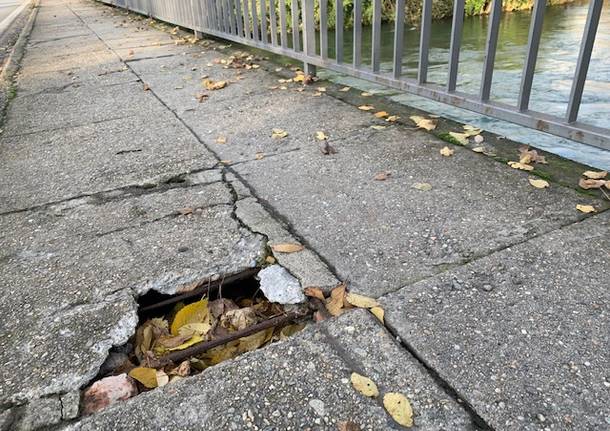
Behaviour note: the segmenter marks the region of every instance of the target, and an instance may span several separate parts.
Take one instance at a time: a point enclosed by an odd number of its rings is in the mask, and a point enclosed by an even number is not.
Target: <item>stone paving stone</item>
[[[379,300],[386,311],[386,323],[456,390],[494,429],[515,430],[568,429],[581,430],[601,430],[610,428],[610,331],[610,254],[610,213],[606,213],[490,255],[459,268],[406,287]]]
[[[138,116],[77,127],[0,139],[0,157],[2,157],[4,173],[0,178],[0,212],[26,208],[81,195],[132,185],[155,184],[188,172],[211,168],[218,162],[170,113],[158,112],[155,123]],[[36,118],[30,117],[28,121],[34,123]],[[75,122],[79,117],[74,113]]]
[[[125,429],[151,430],[164,429],[203,429],[226,430],[257,429],[274,430],[337,429],[337,422],[350,420],[359,425],[362,430],[401,429],[384,410],[380,400],[364,397],[352,388],[349,378],[353,371],[368,375],[376,381],[382,394],[389,391],[399,391],[408,396],[413,406],[416,430],[475,430],[468,414],[436,384],[417,362],[400,348],[370,314],[361,310],[351,312],[337,320],[310,327],[303,332],[283,341],[208,369],[201,374],[138,396],[124,403],[117,404],[68,428],[72,430]]]
[[[323,156],[314,143],[306,142],[312,132],[302,133],[302,127],[314,128],[310,124],[300,127],[297,122],[284,125],[294,137],[291,144],[303,149],[280,156],[232,166],[253,189],[258,198],[274,209],[314,249],[330,263],[341,278],[349,278],[354,288],[367,295],[378,296],[484,255],[579,220],[583,217],[575,208],[576,203],[589,203],[590,199],[568,189],[552,185],[549,189],[539,190],[528,184],[528,175],[466,149],[455,148],[455,155],[450,158],[440,156],[439,151],[446,143],[423,132],[409,133],[394,127],[380,131],[363,132],[332,143],[339,152],[334,156]],[[234,117],[235,124],[259,125],[245,111],[242,118]],[[386,181],[375,181],[374,176],[381,171],[392,173]],[[429,183],[433,188],[426,192],[413,187],[418,183]],[[329,123],[328,134],[332,137],[334,132]]]
[[[0,216],[0,280],[0,311],[3,315],[0,345],[1,380],[0,403],[15,402],[78,388],[94,376],[111,346],[124,343],[136,328],[134,296],[152,289],[169,294],[212,277],[240,272],[255,266],[264,256],[264,238],[240,226],[233,218],[232,195],[224,184],[219,182],[206,185],[156,190],[140,195],[110,193],[97,199],[91,198],[29,212],[26,219],[21,213]],[[180,215],[185,208],[192,208],[192,214]]]

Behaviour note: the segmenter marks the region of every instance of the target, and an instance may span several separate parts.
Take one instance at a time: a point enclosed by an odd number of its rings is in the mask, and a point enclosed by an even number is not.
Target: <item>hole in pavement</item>
[[[268,301],[259,288],[259,281],[255,278],[258,268],[196,286],[190,291],[175,295],[167,295],[152,291],[138,298],[139,321],[136,332],[124,345],[113,348],[91,384],[82,393],[82,413],[89,414],[96,412],[115,402],[124,400],[199,373],[222,362],[288,337],[302,329],[311,315],[308,305],[294,305],[286,306]]]

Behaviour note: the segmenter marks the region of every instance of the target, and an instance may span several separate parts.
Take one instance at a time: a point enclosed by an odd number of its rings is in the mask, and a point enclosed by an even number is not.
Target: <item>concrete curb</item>
[[[38,10],[39,0],[35,0],[28,4],[31,8],[30,14],[15,44],[0,73],[0,89],[1,93],[0,100],[0,125],[4,123],[4,119],[7,107],[12,97],[11,93],[13,84],[13,80],[20,67],[20,62],[23,57],[28,39],[33,27],[34,22],[36,18]]]

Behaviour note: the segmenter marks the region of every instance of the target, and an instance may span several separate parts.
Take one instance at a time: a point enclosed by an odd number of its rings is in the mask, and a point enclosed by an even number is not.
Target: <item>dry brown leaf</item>
[[[386,393],[383,399],[384,407],[396,422],[405,427],[411,427],[413,424],[413,412],[409,401],[403,394],[397,393]]]
[[[535,168],[533,166],[519,162],[509,161],[508,164],[511,168],[516,169],[527,171],[531,171]]]
[[[589,205],[585,205],[579,204],[575,206],[577,210],[583,213],[591,213],[596,212],[596,210],[593,206]]]
[[[361,431],[361,430],[360,426],[355,423],[356,422],[348,421],[342,421],[337,423],[337,430],[340,431]]]
[[[434,119],[427,118],[420,116],[410,116],[410,119],[416,124],[418,128],[422,128],[428,131],[434,130],[436,128],[438,120]]]
[[[219,325],[231,331],[239,331],[244,329],[257,323],[256,310],[252,307],[245,307],[226,311],[220,318]]]
[[[271,247],[274,252],[285,253],[292,253],[299,252],[303,250],[304,250],[304,246],[300,244],[294,243],[278,243],[280,244],[275,244],[271,246]]]
[[[326,307],[328,311],[331,315],[336,316],[341,315],[342,311],[346,289],[345,283],[341,283],[331,291],[330,297],[326,301]]]
[[[326,87],[317,87],[317,91],[322,93],[326,92]]]
[[[525,164],[538,163],[543,164],[547,163],[544,156],[538,154],[537,150],[532,150],[527,146],[522,146],[518,149],[520,156],[520,163]]]
[[[581,174],[589,179],[598,180],[602,179],[606,177],[608,173],[607,171],[586,171]]]
[[[374,176],[373,179],[377,181],[383,181],[387,180],[390,175],[391,177],[391,173],[387,171],[381,171]]]
[[[397,115],[391,115],[386,118],[386,121],[391,122],[396,122],[400,117]]]
[[[375,109],[374,106],[370,105],[362,105],[358,107],[359,110],[366,111],[370,111]]]
[[[226,137],[221,135],[217,137],[216,142],[218,144],[226,144],[227,141]]]
[[[547,188],[551,185],[548,182],[542,179],[535,179],[529,178],[528,180],[531,185],[536,188],[541,189]]]
[[[579,181],[579,186],[584,189],[597,189],[602,187],[607,184],[605,180],[587,179],[581,178]]]
[[[454,150],[449,148],[450,147],[445,146],[440,150],[440,154],[443,156],[448,157],[452,156],[454,154]]]
[[[377,306],[373,307],[370,310],[375,317],[383,324],[385,323],[384,320],[384,316],[385,312],[384,311],[381,307]]]
[[[206,79],[204,80],[203,81],[203,85],[209,90],[218,90],[226,87],[228,83],[226,82],[228,81],[214,81],[211,79]]]
[[[361,375],[357,373],[353,372],[350,377],[351,384],[354,388],[363,395],[370,397],[378,397],[379,393],[377,386],[370,378]]]
[[[385,118],[389,116],[389,114],[385,111],[380,111],[378,112],[377,112],[373,115],[377,118]]]
[[[278,128],[274,128],[273,130],[272,128],[272,138],[275,139],[280,139],[284,138],[289,135],[288,134],[287,132],[283,130]]]
[[[358,294],[350,292],[346,294],[346,299],[348,303],[356,307],[363,308],[370,308],[374,307],[379,306],[378,302],[373,298]]]
[[[307,296],[316,298],[321,299],[323,302],[325,299],[323,292],[319,287],[306,287],[304,290],[304,294]]]
[[[268,256],[265,258],[265,262],[271,264],[272,264],[276,263],[276,259],[272,256]]]
[[[255,158],[256,160],[260,160],[264,159],[265,156],[263,152],[259,152],[255,153]]]

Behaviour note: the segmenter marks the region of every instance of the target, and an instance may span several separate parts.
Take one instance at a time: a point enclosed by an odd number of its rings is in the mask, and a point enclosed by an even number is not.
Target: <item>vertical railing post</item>
[[[423,0],[422,18],[421,25],[419,56],[418,75],[417,79],[419,84],[424,84],[427,82],[427,78],[429,59],[429,45],[431,34],[432,6],[432,0]]]
[[[488,21],[488,32],[486,44],[486,49],[483,68],[480,92],[480,101],[487,102],[490,98],[495,59],[499,32],[501,13],[502,15],[502,0],[493,0],[491,12],[491,15]]]
[[[454,4],[452,26],[450,48],[449,69],[447,89],[450,93],[456,90],[458,66],[459,66],[459,56],[461,43],[464,15],[464,8],[465,0],[454,0]]]
[[[303,20],[303,52],[309,57],[315,56],[316,50],[314,16],[314,0],[302,0]],[[315,76],[316,72],[316,66],[305,62],[304,65],[304,72],[306,75]]]
[[[579,53],[575,74],[572,84],[566,117],[568,122],[575,122],[577,119],[583,92],[596,34],[599,23],[602,8],[603,0],[590,0],[587,18]]]
[[[529,107],[530,97],[540,41],[541,37],[543,20],[546,4],[546,0],[535,0],[534,11],[531,20],[527,48],[527,52],[522,75],[518,104],[518,108],[521,112],[526,111]]]
[[[403,41],[404,33],[404,22],[405,0],[397,0],[396,7],[395,23],[394,42],[393,65],[393,77],[396,79],[400,79],[402,72]]]

